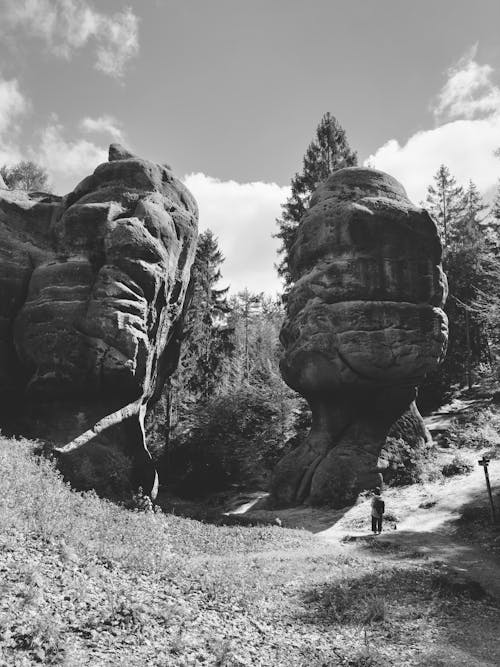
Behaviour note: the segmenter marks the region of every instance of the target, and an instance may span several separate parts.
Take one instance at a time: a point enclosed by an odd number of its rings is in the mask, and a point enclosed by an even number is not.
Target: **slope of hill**
[[[500,602],[476,585],[456,585],[456,576],[442,562],[403,544],[386,546],[374,540],[327,539],[304,530],[269,527],[215,526],[162,513],[133,511],[114,505],[91,494],[78,494],[65,485],[48,461],[33,455],[31,442],[0,439],[0,569],[3,577],[0,604],[0,665],[58,664],[71,666],[90,665],[307,665],[449,665],[449,655],[455,665],[495,665],[500,663],[497,622]]]

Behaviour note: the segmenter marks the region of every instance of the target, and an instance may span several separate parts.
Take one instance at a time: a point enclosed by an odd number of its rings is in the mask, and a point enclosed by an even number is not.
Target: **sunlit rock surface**
[[[168,167],[135,157],[119,146],[111,145],[108,159],[64,198],[0,190],[0,395],[2,406],[0,425],[4,430],[50,441],[59,447],[68,445],[59,456],[61,467],[76,486],[114,492],[121,484],[142,485],[147,492],[155,488],[156,473],[144,439],[144,415],[177,363],[180,331],[196,244],[198,212],[194,198]]]
[[[285,349],[281,364],[282,374],[287,384],[307,399],[312,411],[313,425],[307,441],[283,458],[275,470],[272,485],[272,496],[276,504],[314,503],[341,507],[353,501],[360,491],[381,483],[384,463],[379,458],[389,428],[413,404],[416,385],[443,360],[447,342],[447,319],[442,309],[447,294],[447,283],[441,267],[441,247],[435,223],[427,212],[411,203],[403,187],[393,178],[382,172],[360,168],[338,170],[318,187],[301,222],[290,260],[294,284],[289,295],[281,338]]]

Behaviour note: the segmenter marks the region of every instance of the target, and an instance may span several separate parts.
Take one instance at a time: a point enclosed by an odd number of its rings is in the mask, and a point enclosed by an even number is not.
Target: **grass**
[[[276,527],[217,526],[158,512],[130,510],[99,498],[95,494],[73,492],[47,460],[33,455],[33,442],[0,438],[0,582],[0,664],[11,665],[159,665],[176,667],[202,665],[246,665],[322,667],[329,665],[417,665],[423,654],[447,636],[449,625],[465,626],[473,615],[485,622],[499,612],[487,601],[475,601],[464,592],[458,596],[435,586],[440,569],[428,562],[395,560],[399,554],[359,549],[356,544],[329,545],[305,531]]]

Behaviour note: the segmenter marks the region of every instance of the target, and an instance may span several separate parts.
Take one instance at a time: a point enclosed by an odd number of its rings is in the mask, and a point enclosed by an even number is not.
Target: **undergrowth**
[[[450,428],[447,436],[448,444],[458,449],[467,448],[479,450],[487,449],[491,459],[500,456],[500,412],[494,409],[488,407],[480,410],[472,411],[468,411],[463,415],[458,416]]]

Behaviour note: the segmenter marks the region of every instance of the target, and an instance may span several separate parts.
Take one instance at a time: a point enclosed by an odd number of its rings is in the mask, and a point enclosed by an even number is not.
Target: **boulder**
[[[276,505],[290,505],[304,502],[342,507],[354,501],[360,491],[381,484],[383,467],[379,465],[379,456],[391,425],[413,405],[418,383],[444,359],[447,341],[447,319],[442,309],[447,293],[447,282],[441,267],[441,247],[435,223],[427,211],[412,204],[400,183],[385,173],[365,168],[346,168],[336,172],[318,187],[302,220],[290,256],[290,265],[294,284],[288,296],[286,318],[280,335],[284,350],[280,370],[287,384],[306,398],[312,410],[312,428],[307,440],[280,460],[273,474],[272,497]]]
[[[197,235],[197,204],[189,192],[167,167],[136,157],[117,145],[110,146],[110,161],[101,165],[64,198],[4,192],[0,193],[0,400],[4,408],[0,423],[3,430],[52,442],[64,473],[79,489],[94,488],[106,492],[128,484],[154,494],[157,476],[144,439],[144,417],[177,364],[183,313],[187,303]]]

